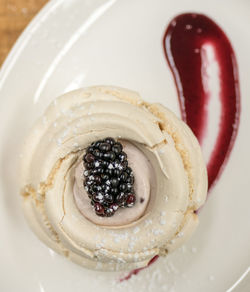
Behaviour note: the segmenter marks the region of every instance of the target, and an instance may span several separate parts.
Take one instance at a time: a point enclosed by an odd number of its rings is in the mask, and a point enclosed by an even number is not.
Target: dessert
[[[56,99],[48,108],[34,126],[24,145],[21,166],[21,193],[23,197],[23,209],[28,222],[37,236],[51,248],[75,262],[88,268],[107,271],[112,270],[126,270],[146,266],[151,259],[157,255],[165,255],[177,248],[188,239],[197,226],[198,218],[195,212],[205,201],[207,192],[207,178],[206,169],[198,142],[189,128],[170,111],[161,105],[147,103],[135,92],[117,87],[95,86],[70,92]],[[119,188],[108,204],[101,196],[93,197],[97,191],[89,193],[87,181],[93,181],[90,177],[100,165],[90,167],[86,164],[94,162],[103,163],[103,171],[108,169],[112,170],[109,177],[104,177],[94,178],[96,186],[104,184],[103,197],[106,193],[104,182],[111,181],[115,176],[114,169],[126,161],[121,171],[132,175],[128,177],[118,173]],[[108,154],[113,143],[119,148],[116,156]],[[112,215],[107,211],[111,203],[117,204]],[[127,199],[120,202],[117,198],[123,192]],[[119,160],[120,151],[125,153],[125,160]],[[122,186],[122,179],[131,186]],[[99,159],[101,150],[104,163]],[[107,146],[107,140],[113,142]],[[98,199],[101,204],[95,205]],[[93,173],[84,172],[89,170]]]

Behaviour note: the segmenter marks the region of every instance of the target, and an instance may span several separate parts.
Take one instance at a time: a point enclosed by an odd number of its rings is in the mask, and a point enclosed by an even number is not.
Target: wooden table
[[[49,0],[0,0],[0,66],[1,66],[8,53],[18,37],[30,21],[45,4]]]

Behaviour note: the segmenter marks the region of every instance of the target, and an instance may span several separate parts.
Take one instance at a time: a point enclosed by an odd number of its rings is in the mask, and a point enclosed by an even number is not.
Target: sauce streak
[[[128,273],[128,275],[127,275],[123,278],[122,278],[118,281],[122,282],[130,279],[133,275],[137,275],[141,270],[145,269],[155,262],[159,257],[158,255],[157,255],[153,257],[148,263],[145,267],[135,269]]]
[[[179,15],[172,20],[165,33],[163,40],[164,53],[174,77],[177,89],[182,118],[189,126],[196,136],[202,146],[206,133],[207,125],[211,122],[209,112],[213,111],[213,119],[217,117],[218,125],[212,129],[217,135],[214,140],[210,157],[207,162],[209,189],[222,172],[224,165],[228,159],[234,143],[239,125],[240,105],[239,82],[237,65],[235,55],[229,40],[220,27],[212,20],[205,15],[188,13]],[[208,106],[211,95],[211,91],[207,87],[206,81],[209,77],[208,68],[205,63],[204,53],[209,46],[212,50],[218,71],[218,79],[219,89],[216,97],[217,101],[217,111]]]

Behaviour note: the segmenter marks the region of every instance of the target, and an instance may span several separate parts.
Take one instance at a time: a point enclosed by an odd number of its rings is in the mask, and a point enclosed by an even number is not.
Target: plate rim
[[[0,68],[0,91],[4,85],[4,83],[16,61],[22,52],[25,47],[27,43],[31,38],[35,32],[36,30],[41,24],[50,14],[50,12],[57,8],[64,0],[50,0],[43,6],[31,20],[20,34],[14,43],[7,55],[3,63]]]

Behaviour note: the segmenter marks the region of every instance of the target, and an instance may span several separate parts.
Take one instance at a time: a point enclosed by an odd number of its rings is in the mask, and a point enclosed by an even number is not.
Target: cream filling
[[[75,169],[75,180],[73,194],[74,192],[74,198],[77,206],[82,215],[92,222],[99,225],[112,226],[120,226],[128,224],[133,222],[137,220],[144,215],[146,209],[150,198],[151,193],[151,185],[155,183],[154,173],[152,167],[150,163],[144,154],[135,146],[131,143],[122,141],[123,148],[127,155],[129,165],[132,169],[134,174],[135,179],[134,186],[136,198],[136,202],[134,206],[130,208],[119,208],[116,212],[112,217],[101,217],[96,215],[94,210],[90,203],[90,200],[86,191],[83,186],[83,175],[84,169],[82,161],[79,162]]]

